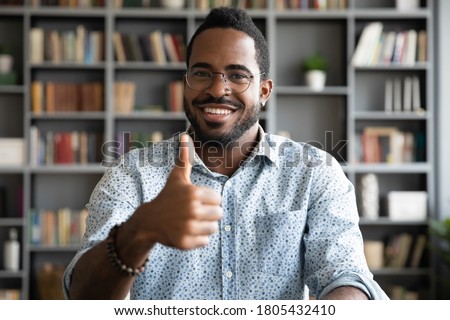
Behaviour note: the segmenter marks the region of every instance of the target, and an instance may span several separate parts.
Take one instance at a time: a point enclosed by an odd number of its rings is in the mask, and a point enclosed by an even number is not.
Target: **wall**
[[[436,58],[436,87],[437,119],[436,137],[437,139],[436,151],[437,167],[437,207],[441,218],[450,218],[450,124],[450,49],[450,39],[449,35],[450,25],[450,1],[446,0],[438,0],[435,7],[436,21],[437,25],[435,27]]]

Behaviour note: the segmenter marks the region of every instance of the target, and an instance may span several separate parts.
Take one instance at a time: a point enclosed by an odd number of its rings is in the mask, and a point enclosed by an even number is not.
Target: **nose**
[[[218,72],[214,72],[211,84],[207,90],[205,91],[208,93],[212,96],[216,97],[220,97],[222,96],[231,94],[231,90],[228,88],[227,81],[225,74]],[[221,79],[218,82],[217,79]],[[220,76],[221,77],[216,77],[216,76]]]

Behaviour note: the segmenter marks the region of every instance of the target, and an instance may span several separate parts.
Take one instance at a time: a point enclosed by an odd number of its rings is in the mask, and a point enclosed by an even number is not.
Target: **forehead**
[[[200,33],[195,40],[192,47],[192,51],[189,63],[190,66],[197,63],[207,63],[213,68],[221,69],[228,65],[239,64],[245,66],[253,71],[258,70],[258,66],[256,60],[255,44],[253,39],[245,33],[229,28],[215,28],[208,29]]]

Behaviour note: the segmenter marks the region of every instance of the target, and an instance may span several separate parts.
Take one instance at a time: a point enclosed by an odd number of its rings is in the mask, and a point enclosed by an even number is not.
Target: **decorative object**
[[[305,73],[305,80],[306,84],[311,90],[316,91],[321,91],[324,89],[326,80],[326,73],[328,66],[325,58],[319,53],[315,53],[305,59],[302,65],[302,68]]]
[[[378,179],[376,175],[372,173],[369,173],[362,176],[361,181],[361,190],[360,199],[361,213],[362,217],[369,219],[376,220],[379,216],[379,190]]]
[[[162,7],[169,9],[181,9],[183,8],[185,4],[185,0],[161,0],[161,3]]]
[[[397,10],[403,11],[414,10],[420,7],[420,1],[418,0],[396,0],[396,6]]]
[[[0,46],[0,74],[6,74],[11,73],[13,64],[13,57],[9,49],[5,46]]]

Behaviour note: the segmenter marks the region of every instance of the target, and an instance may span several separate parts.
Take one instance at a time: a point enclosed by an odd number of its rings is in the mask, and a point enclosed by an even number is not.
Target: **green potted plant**
[[[324,56],[319,53],[314,53],[305,59],[302,64],[302,68],[305,73],[305,81],[307,86],[314,91],[321,91],[324,89],[326,80],[326,72],[328,68],[327,62]]]

